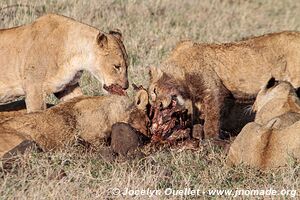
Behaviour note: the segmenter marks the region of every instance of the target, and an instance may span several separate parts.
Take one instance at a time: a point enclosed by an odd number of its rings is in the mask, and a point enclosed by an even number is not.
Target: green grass
[[[6,28],[27,23],[46,13],[57,13],[72,17],[82,22],[90,24],[106,32],[116,28],[120,29],[124,36],[124,42],[128,52],[130,61],[129,75],[130,81],[139,84],[148,85],[148,66],[157,65],[163,60],[180,39],[190,39],[200,42],[225,42],[237,40],[249,36],[284,30],[300,30],[300,1],[290,0],[279,1],[267,0],[188,0],[184,1],[162,0],[150,1],[128,0],[88,0],[1,0],[0,6],[0,28]],[[204,190],[211,189],[267,189],[271,187],[275,189],[299,189],[299,171],[300,165],[292,163],[284,168],[263,172],[244,166],[233,168],[227,167],[225,163],[225,152],[205,145],[196,152],[161,151],[145,159],[121,162],[107,162],[96,152],[83,152],[79,149],[73,148],[53,153],[29,153],[20,159],[20,166],[9,172],[0,172],[0,199],[95,199],[112,198],[108,190],[113,187],[137,189],[163,189],[169,187],[176,189],[181,189],[187,187]],[[89,95],[96,95],[101,94],[98,82],[86,73],[80,82],[85,93]],[[53,178],[53,174],[57,173],[63,169],[68,176],[58,180]],[[214,197],[204,196],[198,198],[217,199],[222,197]],[[162,198],[175,199],[170,196]],[[140,195],[136,199],[144,199]],[[20,5],[7,8],[10,5]]]

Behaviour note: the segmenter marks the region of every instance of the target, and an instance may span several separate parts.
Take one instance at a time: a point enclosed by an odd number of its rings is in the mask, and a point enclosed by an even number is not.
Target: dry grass
[[[109,191],[112,188],[149,189],[160,189],[171,188],[175,189],[192,188],[207,191],[210,189],[279,189],[299,189],[299,181],[300,167],[291,162],[288,167],[265,172],[263,172],[243,166],[233,168],[227,167],[224,162],[225,156],[223,151],[207,144],[196,152],[187,151],[183,152],[171,151],[164,150],[142,160],[135,160],[123,162],[107,162],[96,152],[91,153],[76,149],[69,149],[65,151],[52,153],[30,153],[20,158],[20,166],[7,173],[0,173],[0,199],[20,198],[39,199],[104,199],[113,197]],[[62,170],[68,175],[60,179],[55,179],[55,175],[58,175]],[[197,198],[210,198],[206,194]],[[137,196],[136,199],[143,199],[146,197]],[[131,197],[125,196],[126,200]],[[192,198],[187,196],[187,199]]]
[[[300,30],[300,2],[293,0],[276,1],[268,0],[205,0],[174,1],[170,0],[159,1],[117,0],[112,1],[104,0],[0,0],[0,28],[12,27],[30,22],[39,16],[49,12],[63,14],[92,25],[106,31],[116,28],[120,29],[124,34],[126,47],[130,57],[130,81],[147,86],[148,82],[147,65],[158,65],[161,61],[180,39],[191,39],[201,42],[221,42],[237,40],[248,36],[283,30]],[[107,189],[113,187],[143,189],[149,188],[154,189],[170,187],[180,189],[186,187],[203,189],[246,188],[256,189],[269,188],[278,188],[299,189],[299,166],[292,163],[285,168],[267,172],[260,172],[246,167],[228,168],[224,162],[224,152],[211,148],[204,148],[196,152],[184,152],[180,153],[164,151],[140,161],[107,163],[96,153],[84,153],[75,149],[52,153],[30,153],[20,160],[23,166],[9,173],[0,172],[0,199],[26,198],[35,199],[46,199],[50,198],[61,199],[101,199],[105,197],[109,197]],[[86,94],[95,95],[101,93],[97,81],[86,74],[81,83]],[[60,169],[64,170],[68,176],[60,180],[50,180],[49,176]],[[21,4],[22,5],[6,8],[6,6]]]

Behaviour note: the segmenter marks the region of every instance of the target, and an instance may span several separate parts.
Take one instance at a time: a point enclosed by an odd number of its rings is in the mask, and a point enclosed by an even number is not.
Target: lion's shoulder
[[[179,42],[178,42],[175,47],[172,51],[173,52],[178,52],[188,49],[186,48],[190,48],[193,47],[196,43],[191,40],[183,40]]]
[[[68,21],[75,21],[75,20],[69,17],[57,14],[51,13],[47,13],[49,14],[46,14],[36,19],[33,23],[45,21],[59,21],[63,22]]]

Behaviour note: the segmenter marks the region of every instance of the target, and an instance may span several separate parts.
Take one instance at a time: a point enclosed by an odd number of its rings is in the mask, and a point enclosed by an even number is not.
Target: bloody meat
[[[151,140],[152,143],[158,143],[167,141],[171,143],[175,142],[180,139],[186,139],[190,137],[190,130],[191,121],[186,109],[182,109],[182,107],[178,105],[176,100],[172,100],[171,104],[167,108],[163,109],[159,107],[152,106],[150,110],[150,114],[149,114],[152,119],[151,121],[152,123],[150,128]]]

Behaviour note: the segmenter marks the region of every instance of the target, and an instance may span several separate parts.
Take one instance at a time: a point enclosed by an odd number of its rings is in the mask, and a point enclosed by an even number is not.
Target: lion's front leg
[[[222,106],[224,102],[224,97],[218,94],[210,94],[203,99],[203,104],[204,124],[204,138],[206,139],[211,138],[215,138],[219,137],[220,130],[221,110]]]
[[[26,103],[27,113],[30,113],[44,110],[46,109],[46,105],[45,98],[46,95],[41,86],[37,85],[34,85],[34,83],[30,84],[28,84],[26,88],[25,103]]]

